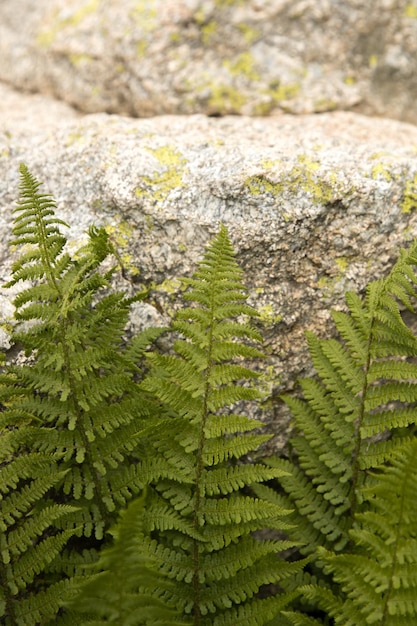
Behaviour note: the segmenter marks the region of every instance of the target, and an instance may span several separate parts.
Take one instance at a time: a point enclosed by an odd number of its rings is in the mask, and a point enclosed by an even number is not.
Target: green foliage
[[[103,549],[95,568],[99,573],[91,579],[72,603],[73,616],[83,613],[83,626],[102,626],[109,623],[126,626],[180,626],[184,623],[176,619],[175,611],[159,600],[154,598],[152,592],[155,586],[161,582],[156,563],[143,555],[145,495],[130,502],[127,509],[122,511],[117,525],[109,531],[114,538],[114,544]]]
[[[318,603],[328,607],[329,615],[335,618],[335,623],[347,626],[360,626],[370,624],[381,626],[407,626],[415,621],[417,612],[417,484],[415,479],[417,472],[417,443],[415,439],[394,454],[391,462],[383,472],[375,475],[369,485],[361,491],[368,509],[355,516],[355,525],[350,534],[354,549],[351,554],[336,554],[319,547],[319,555],[323,560],[325,572],[331,575],[340,586],[343,593],[330,595],[329,590],[321,597],[320,588],[307,588],[303,593],[317,597]]]
[[[55,459],[48,455],[16,449],[11,440],[14,431],[2,430],[0,437],[1,464],[0,469],[0,581],[0,614],[3,626],[30,626],[54,618],[62,602],[74,595],[77,585],[74,579],[55,581],[46,579],[40,583],[49,565],[59,554],[73,533],[72,529],[61,530],[62,522],[76,512],[75,507],[43,501],[45,494],[64,478],[65,472],[60,471]]]
[[[184,297],[194,305],[180,309],[171,327],[177,335],[172,354],[150,353],[151,369],[141,386],[159,399],[170,417],[162,421],[159,427],[142,439],[143,459],[158,459],[158,475],[150,482],[145,517],[150,539],[145,547],[147,553],[160,562],[160,570],[169,582],[176,585],[155,587],[155,597],[168,598],[195,626],[251,624],[265,625],[288,600],[282,595],[262,601],[257,595],[263,585],[278,582],[292,573],[293,569],[276,555],[291,544],[281,539],[257,541],[251,533],[266,527],[278,530],[288,528],[285,519],[289,511],[254,496],[247,490],[251,484],[277,478],[282,472],[257,463],[242,465],[240,459],[270,438],[254,432],[261,425],[257,420],[232,412],[239,402],[256,400],[261,396],[253,385],[259,375],[244,364],[246,359],[260,358],[262,354],[254,343],[262,339],[248,322],[256,313],[246,302],[246,294],[226,229],[223,225],[210,244],[194,277],[186,281],[190,288]]]
[[[405,567],[398,578],[394,564],[404,558],[403,549],[394,543],[385,553],[381,552],[381,539],[396,536],[398,526],[402,527],[402,514],[413,519],[414,502],[409,499],[411,492],[404,492],[403,511],[399,511],[397,493],[387,488],[392,476],[403,472],[402,479],[406,482],[410,445],[414,446],[417,392],[417,338],[404,322],[400,306],[415,314],[417,243],[407,251],[401,251],[400,257],[389,275],[368,285],[365,302],[352,292],[346,295],[349,313],[334,312],[333,317],[341,339],[320,340],[310,333],[307,338],[317,377],[301,381],[304,399],[285,397],[293,413],[296,432],[291,441],[293,460],[271,459],[269,464],[291,474],[279,480],[285,492],[278,500],[283,506],[294,507],[292,538],[304,544],[300,551],[310,556],[311,562],[307,572],[293,584],[309,583],[303,588],[305,598],[344,626],[376,623],[392,626],[403,623],[402,618],[410,619],[415,607],[406,600],[388,600],[388,589],[395,589],[400,579],[404,589],[413,589],[415,584],[411,568]],[[323,623],[317,620],[309,621],[300,615],[287,613],[291,624]],[[381,538],[372,543],[370,533]],[[408,556],[412,563],[417,554]],[[391,513],[383,517],[381,510]],[[413,537],[408,527],[408,539]],[[384,520],[385,526],[377,526]]]
[[[251,406],[260,399],[253,361],[262,357],[259,334],[250,323],[256,313],[246,302],[247,295],[225,226],[210,243],[184,295],[189,304],[178,311],[171,328],[172,348],[162,354],[148,347],[163,329],[150,329],[128,340],[124,334],[131,303],[147,296],[145,291],[132,298],[111,291],[111,280],[120,258],[103,228],[90,228],[86,245],[70,255],[52,197],[39,192],[40,183],[21,165],[21,199],[15,213],[13,244],[22,248],[7,286],[22,286],[15,299],[17,326],[12,339],[28,358],[5,362],[0,375],[0,622],[6,626],[100,626],[110,622],[122,626],[373,626],[407,626],[417,619],[417,507],[416,476],[417,337],[403,319],[415,319],[417,242],[404,251],[388,276],[369,284],[364,301],[353,293],[346,294],[347,312],[333,312],[338,338],[322,341],[310,333],[306,336],[317,376],[301,381],[302,397],[285,397],[295,419],[289,458],[269,458],[265,463],[249,461],[252,453],[270,437],[259,432],[262,424],[251,416]]]
[[[40,579],[60,581],[62,588],[68,586],[67,577],[82,576],[80,565],[95,559],[105,531],[115,519],[117,508],[122,506],[143,487],[136,454],[137,434],[152,411],[152,400],[136,383],[141,377],[140,359],[147,345],[160,331],[154,329],[125,347],[123,336],[131,301],[119,293],[107,293],[114,267],[101,272],[101,265],[111,256],[112,248],[104,229],[90,228],[88,243],[71,256],[65,249],[66,240],[58,228],[65,224],[55,217],[55,205],[50,196],[39,193],[39,184],[23,164],[21,170],[21,199],[15,213],[13,245],[22,247],[22,254],[12,267],[12,278],[7,287],[23,282],[23,288],[15,298],[16,318],[21,324],[12,337],[17,345],[23,347],[29,360],[25,365],[8,364],[0,377],[0,399],[4,409],[1,415],[1,470],[5,478],[2,507],[4,567],[9,568],[3,577],[5,602],[1,608],[3,617],[12,624],[34,624],[41,620],[34,608],[31,617],[19,618],[22,602],[20,594],[25,582],[32,582],[39,598],[45,593]],[[18,572],[29,559],[26,578]]]

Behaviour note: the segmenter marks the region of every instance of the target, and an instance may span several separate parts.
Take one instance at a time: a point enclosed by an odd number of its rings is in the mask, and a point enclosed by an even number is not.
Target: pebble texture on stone
[[[391,79],[394,102],[380,93],[374,67],[364,65],[358,38],[343,50],[342,32],[353,37],[354,20],[364,13],[363,3],[252,1],[183,2],[69,1],[36,2],[3,0],[0,4],[0,77],[15,86],[0,83],[0,283],[8,280],[13,254],[8,245],[19,182],[19,163],[23,161],[56,199],[60,217],[72,225],[67,235],[72,246],[80,243],[90,223],[105,225],[120,251],[131,279],[154,284],[158,306],[136,306],[131,324],[136,328],[149,323],[165,323],[174,312],[180,292],[178,277],[191,275],[207,241],[222,221],[228,228],[245,274],[251,301],[262,314],[258,323],[265,337],[267,358],[262,365],[266,385],[273,396],[293,390],[297,377],[311,373],[304,337],[305,329],[324,335],[331,331],[329,307],[342,308],[346,289],[362,289],[368,281],[386,272],[396,258],[399,248],[417,235],[417,127],[402,121],[341,111],[317,114],[253,116],[153,115],[166,112],[193,113],[255,112],[259,86],[255,79],[230,81],[247,102],[234,111],[226,92],[222,94],[223,110],[208,107],[209,97],[191,102],[190,91],[173,88],[186,77],[201,76],[202,66],[221,79],[220,60],[259,49],[268,44],[277,56],[271,56],[270,74],[262,68],[262,80],[269,82],[272,75],[287,76],[288,57],[297,63],[310,50],[322,42],[314,54],[328,55],[327,88],[341,94],[337,106],[351,108],[333,76],[351,69],[347,59],[357,58],[357,72],[364,78],[342,88],[357,94],[363,110],[414,120],[413,81],[397,86],[401,72]],[[408,47],[410,64],[417,44],[411,41],[417,18],[407,3],[377,0],[368,4],[381,9],[372,19],[386,25],[374,38],[364,18],[356,23],[363,47],[370,55],[377,43],[386,51],[388,36],[398,24],[410,34],[398,45]],[[316,110],[312,103],[325,83],[319,79],[311,89],[307,80],[284,104],[278,100],[266,113],[286,109],[302,113]],[[264,415],[275,437],[271,446],[279,447],[285,442],[289,417],[280,403],[274,401]],[[0,346],[9,350],[12,293],[0,290]],[[264,34],[256,41],[246,30],[247,46],[239,48],[237,36],[242,24],[256,24]],[[338,35],[327,46],[322,26],[341,22]],[[141,63],[136,59],[142,31],[147,44]],[[299,47],[287,47],[295,33],[305,32]],[[217,19],[223,31],[202,28],[211,22],[207,15]],[[124,68],[115,79],[115,58]],[[139,89],[146,75],[152,79],[146,89]],[[120,280],[119,287],[132,289],[132,282]],[[166,66],[170,55],[183,63]],[[41,92],[34,94],[18,92],[14,87]],[[82,113],[101,110],[126,114]],[[25,8],[26,22],[17,16]],[[177,34],[189,37],[180,44]],[[92,60],[83,59],[87,49]],[[407,116],[401,107],[409,104]]]

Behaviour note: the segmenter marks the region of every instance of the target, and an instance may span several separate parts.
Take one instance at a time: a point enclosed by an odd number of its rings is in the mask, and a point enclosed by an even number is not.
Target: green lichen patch
[[[260,75],[255,69],[255,61],[252,54],[249,52],[243,52],[236,57],[233,61],[229,60],[223,60],[223,67],[227,68],[232,76],[243,76],[251,81],[256,81],[260,79]]]
[[[338,192],[339,185],[337,172],[333,172],[328,176],[326,181],[320,177],[321,162],[316,159],[312,159],[309,155],[299,155],[298,158],[299,165],[293,166],[285,175],[280,182],[271,182],[268,172],[257,176],[249,177],[245,182],[245,186],[251,195],[271,194],[277,198],[286,191],[290,190],[292,194],[297,195],[302,191],[308,194],[311,198],[313,203],[320,204],[325,204],[331,201]],[[280,163],[279,161],[273,161],[263,160],[262,167],[267,170],[277,169]]]
[[[211,112],[222,114],[235,113],[239,113],[246,102],[246,98],[238,89],[226,84],[214,84],[210,86],[211,94],[208,100],[208,107]]]
[[[348,267],[348,258],[344,256],[340,256],[340,257],[335,258],[335,262],[339,269],[341,273],[345,273]]]
[[[73,132],[69,133],[66,140],[66,144],[68,147],[73,145],[76,144],[82,144],[86,143],[86,138],[84,134],[80,131],[76,132]]]
[[[88,65],[93,61],[93,59],[90,55],[81,53],[79,54],[70,54],[68,58],[73,66],[79,68],[77,67]]]
[[[156,0],[138,0],[130,13],[130,15],[137,23],[141,30],[149,33],[155,30],[158,26],[157,17],[157,11]]]
[[[242,6],[246,0],[215,0],[215,5],[221,7]]]
[[[392,176],[388,168],[382,163],[378,163],[373,166],[371,171],[371,175],[374,180],[381,179],[386,180],[384,181],[391,182],[392,180]]]
[[[147,48],[148,48],[148,44],[147,40],[143,39],[142,39],[137,42],[136,47],[136,53],[139,58],[143,58],[146,54]]]
[[[405,188],[403,196],[403,200],[401,204],[401,209],[403,213],[410,213],[412,209],[417,209],[417,174],[415,174],[413,179],[406,182]]]
[[[147,188],[143,189],[137,186],[135,193],[137,197],[146,197],[151,198],[158,202],[163,202],[168,196],[173,189],[184,187],[183,178],[184,174],[188,171],[187,162],[180,152],[171,146],[163,146],[155,149],[146,148],[164,168],[155,170],[153,174],[149,176],[142,176],[141,179]]]
[[[60,17],[58,11],[54,12],[53,23],[52,27],[39,33],[36,38],[36,43],[41,47],[49,48],[55,40],[57,34],[66,28],[71,27],[73,28],[77,26],[90,14],[94,12],[98,9],[101,0],[90,0],[69,16],[64,18]]]
[[[166,279],[161,283],[154,285],[153,288],[158,291],[165,292],[167,295],[172,296],[176,294],[183,289],[182,283],[179,279],[173,278],[171,279]]]
[[[282,105],[282,103],[295,98],[298,94],[300,90],[300,84],[296,82],[284,84],[279,81],[272,81],[268,86],[260,91],[260,95],[267,100],[265,100],[256,104],[254,112],[257,115],[267,115],[278,105]]]
[[[273,325],[279,323],[283,319],[281,314],[277,313],[271,303],[266,305],[262,305],[257,308],[259,315],[259,320],[268,325]]]
[[[261,31],[246,24],[242,23],[237,25],[237,27],[242,34],[246,45],[250,45],[260,37]]]
[[[216,34],[218,27],[215,21],[211,21],[201,26],[201,35],[203,44],[206,46],[210,45],[212,41],[213,36]]]
[[[371,69],[374,69],[378,64],[378,55],[374,54],[371,54],[368,60],[368,64]]]
[[[417,19],[417,5],[414,3],[410,3],[405,7],[404,11],[404,15],[409,18],[416,19]]]
[[[114,247],[118,259],[124,270],[126,270],[132,275],[137,275],[141,272],[135,263],[132,255],[129,251],[129,243],[133,240],[134,234],[134,229],[126,220],[121,220],[115,224],[106,224],[105,229]]]
[[[296,82],[285,84],[278,81],[272,81],[269,85],[268,89],[264,90],[263,93],[270,96],[274,104],[278,104],[283,101],[291,99],[297,96],[299,92],[300,88],[300,84]]]

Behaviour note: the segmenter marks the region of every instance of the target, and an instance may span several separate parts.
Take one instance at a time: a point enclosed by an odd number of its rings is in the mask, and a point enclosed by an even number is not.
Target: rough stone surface
[[[0,1],[0,79],[24,90],[51,94],[86,112],[103,111],[142,117],[163,114],[238,114],[263,115],[281,111],[302,114],[340,109],[390,117],[412,122],[417,122],[417,1],[407,0],[175,0],[5,0]]]
[[[296,377],[310,373],[304,338],[306,328],[325,335],[330,329],[329,306],[342,307],[345,289],[362,289],[368,280],[383,274],[396,258],[399,247],[417,235],[417,128],[408,124],[342,112],[300,116],[285,115],[265,118],[187,116],[164,116],[139,120],[109,114],[78,115],[64,105],[41,96],[19,96],[3,85],[0,90],[0,283],[7,281],[13,256],[6,244],[10,238],[11,212],[18,195],[18,164],[23,161],[45,185],[44,190],[53,194],[59,207],[59,216],[70,223],[69,244],[79,243],[91,222],[105,225],[121,253],[132,282],[154,283],[156,306],[138,307],[134,313],[133,325],[165,322],[174,311],[178,298],[178,277],[191,274],[204,246],[222,221],[227,227],[245,272],[251,300],[261,312],[259,325],[264,335],[268,357],[262,366],[273,396],[293,388]],[[278,401],[265,414],[271,430],[276,433],[275,446],[285,441],[287,415]],[[0,343],[8,349],[8,331],[13,312],[8,291],[0,295],[1,324]],[[131,282],[121,280],[120,287],[134,288]]]

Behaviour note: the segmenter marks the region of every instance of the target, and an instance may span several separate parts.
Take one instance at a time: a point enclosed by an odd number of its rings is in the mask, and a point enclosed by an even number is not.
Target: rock
[[[292,389],[298,376],[311,373],[303,334],[308,328],[322,335],[330,333],[329,307],[342,308],[345,289],[362,289],[369,280],[382,275],[395,260],[400,247],[417,234],[417,164],[416,159],[417,127],[398,121],[366,117],[349,112],[257,118],[231,116],[212,118],[201,115],[133,119],[104,113],[79,116],[62,104],[56,109],[47,97],[17,96],[4,86],[0,92],[0,283],[9,278],[12,256],[7,246],[12,222],[11,211],[18,197],[19,163],[24,161],[36,177],[44,183],[44,191],[55,195],[59,216],[72,225],[67,235],[72,246],[79,243],[91,222],[105,226],[122,255],[129,280],[120,279],[120,286],[131,290],[141,283],[154,284],[153,302],[134,312],[134,328],[147,321],[160,324],[170,318],[179,302],[179,277],[191,275],[207,241],[217,230],[220,220],[227,226],[245,275],[251,301],[261,313],[259,325],[264,335],[268,357],[262,367],[272,396]],[[265,417],[276,438],[272,445],[278,447],[286,440],[287,414],[279,402],[273,402]],[[0,301],[2,319],[0,340],[6,349],[12,314],[11,293],[3,290]],[[30,124],[25,118],[27,112],[32,116]],[[22,116],[17,115],[19,100]],[[43,120],[37,128],[35,118]]]
[[[103,111],[139,117],[167,114],[231,114],[262,115],[283,112],[302,114],[342,109],[416,122],[417,4],[408,0],[375,0],[371,2],[315,0],[110,0],[103,2],[96,0],[3,0],[0,4],[0,79],[26,91],[38,91],[64,100],[84,112]]]

